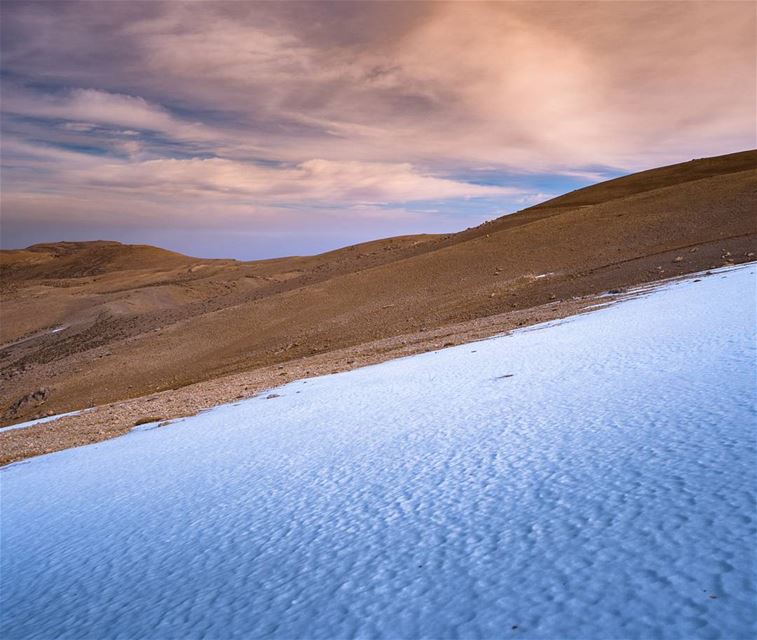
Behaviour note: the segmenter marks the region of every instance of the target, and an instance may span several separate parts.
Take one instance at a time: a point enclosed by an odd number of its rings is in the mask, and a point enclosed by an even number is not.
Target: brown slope
[[[37,244],[23,250],[3,252],[0,266],[3,270],[3,281],[17,280],[78,278],[134,269],[167,269],[191,264],[193,259],[183,255],[147,245],[126,245],[111,241],[94,241],[90,242],[64,242]]]
[[[99,320],[115,326],[122,337],[134,335],[204,313],[332,277],[338,274],[372,267],[417,251],[419,246],[434,240],[437,236],[421,235],[385,239],[357,245],[317,256],[291,257],[249,262],[192,258],[153,247],[106,242],[55,243],[30,247],[26,249],[0,252],[0,271],[3,295],[3,321],[0,327],[0,342],[4,345],[40,334],[62,325],[73,329],[65,334],[72,338]],[[79,340],[81,350],[87,347],[87,341]]]
[[[33,274],[7,305],[13,326],[34,313],[37,305],[59,299],[59,323],[70,327],[58,333],[35,336],[0,353],[5,383],[1,398],[8,423],[43,411],[63,411],[177,387],[235,372],[299,359],[382,338],[404,334],[616,288],[747,259],[756,251],[757,151],[669,166],[604,183],[449,237],[426,236],[389,239],[315,256],[246,263],[193,259],[141,269],[106,271],[97,276],[52,280]],[[30,402],[14,411],[6,409],[41,384],[51,389],[43,404]]]
[[[84,371],[99,371],[99,357],[117,345],[126,345],[181,322],[246,302],[251,302],[323,281],[336,275],[371,268],[419,251],[421,246],[435,240],[437,236],[421,235],[383,239],[315,256],[282,258],[245,263],[233,260],[207,260],[191,258],[152,247],[125,245],[114,242],[57,243],[33,246],[24,250],[0,252],[2,283],[0,374],[3,380],[4,399],[16,397],[4,406],[6,421],[36,414],[39,403],[25,404],[21,410],[7,411],[20,399],[35,391],[29,387],[61,378],[79,377]],[[132,370],[122,372],[126,390],[151,388],[153,381],[146,377],[144,387],[131,385]],[[45,402],[45,410],[52,406],[61,386],[55,383],[53,396]]]
[[[560,196],[535,206],[534,209],[584,206],[598,204],[619,198],[623,198],[641,193],[697,180],[709,178],[737,172],[753,170],[757,164],[757,151],[751,150],[742,152],[709,158],[700,159],[639,172],[626,176],[610,180]]]
[[[709,178],[746,171],[751,171],[757,168],[757,150],[750,150],[716,157],[699,159],[640,172],[614,179],[576,190],[531,207],[514,215],[502,217],[456,235],[453,241],[458,242],[497,230],[528,224],[532,221],[558,215],[563,209],[573,209],[602,204],[631,197],[640,194]],[[685,206],[685,199],[678,204]]]

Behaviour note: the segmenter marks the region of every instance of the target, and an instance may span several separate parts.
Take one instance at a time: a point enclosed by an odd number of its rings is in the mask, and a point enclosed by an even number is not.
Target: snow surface
[[[4,638],[468,638],[754,638],[756,626],[757,454],[755,391],[755,278],[752,266],[680,283],[556,325],[282,386],[276,398],[259,397],[210,411],[177,424],[19,463],[2,469],[2,630]]]
[[[0,432],[24,428],[53,421],[65,417],[79,414],[90,410],[92,409],[86,409],[84,410],[78,410],[60,414],[53,415],[15,424],[0,428]]]

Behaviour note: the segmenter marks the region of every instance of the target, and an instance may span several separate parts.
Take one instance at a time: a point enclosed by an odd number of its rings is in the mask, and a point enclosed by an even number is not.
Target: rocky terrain
[[[633,285],[754,259],[757,248],[757,151],[748,151],[660,168],[601,183],[455,234],[396,237],[362,244],[315,256],[247,262],[194,258],[147,246],[124,245],[114,242],[60,242],[0,253],[2,290],[0,424],[7,425],[47,415],[153,397],[157,393],[263,371],[308,373],[307,359],[320,358],[327,370],[350,368],[358,358],[348,354],[372,352],[369,360],[389,357],[378,344],[413,344],[426,351],[460,339],[450,327],[489,327],[490,334],[571,310],[604,292],[619,292]],[[4,450],[20,434],[0,433]],[[114,431],[127,429],[136,411]],[[449,340],[423,337],[447,334]],[[101,422],[97,431],[110,432]]]

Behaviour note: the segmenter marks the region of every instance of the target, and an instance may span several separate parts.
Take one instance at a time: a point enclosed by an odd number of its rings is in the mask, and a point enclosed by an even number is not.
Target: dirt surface
[[[267,397],[272,388],[294,380],[345,371],[395,358],[436,350],[464,343],[471,343],[471,349],[475,349],[475,341],[538,323],[574,315],[598,304],[609,304],[614,296],[590,296],[525,310],[509,312],[437,329],[389,338],[291,361],[284,365],[271,365],[257,369],[121,402],[96,407],[78,415],[68,416],[33,426],[0,433],[0,466],[37,455],[97,442],[124,434],[136,426],[156,422],[166,424],[171,420],[192,415],[204,409],[262,394]]]
[[[388,238],[315,256],[248,262],[197,259],[151,247],[102,242],[44,244],[0,254],[2,307],[0,329],[0,426],[97,405],[97,411],[25,429],[0,433],[0,461],[5,462],[123,434],[142,417],[172,418],[255,393],[283,381],[334,371],[419,351],[499,333],[519,325],[575,313],[596,294],[754,258],[757,248],[757,152],[751,151],[656,169],[596,185],[456,234]]]

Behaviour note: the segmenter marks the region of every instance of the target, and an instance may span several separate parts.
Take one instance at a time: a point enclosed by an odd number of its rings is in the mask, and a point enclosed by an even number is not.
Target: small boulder
[[[134,426],[138,426],[155,422],[162,422],[165,418],[161,416],[146,416],[137,419],[134,423]]]

